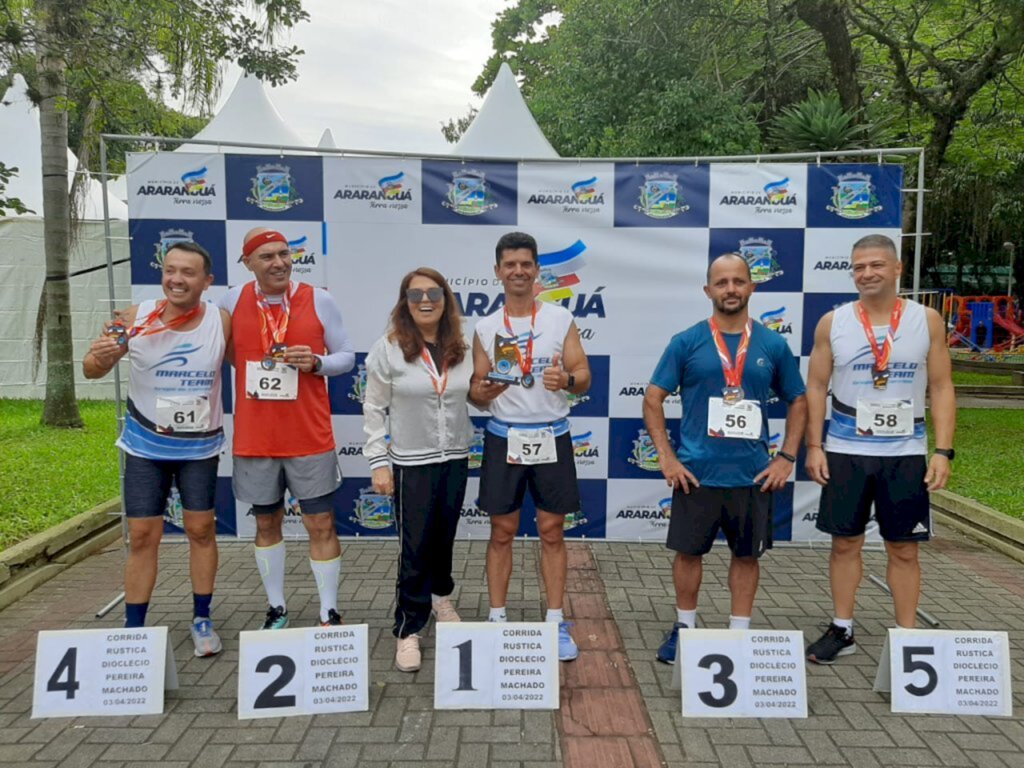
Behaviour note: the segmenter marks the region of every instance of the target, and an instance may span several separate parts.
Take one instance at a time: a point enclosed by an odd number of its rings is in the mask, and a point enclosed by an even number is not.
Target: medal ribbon
[[[168,300],[164,299],[157,303],[154,310],[145,318],[141,324],[135,324],[128,332],[129,338],[153,335],[164,331],[171,330],[185,324],[197,316],[202,309],[202,303],[198,304],[183,314],[164,322],[158,326],[154,325],[168,305]]]
[[[891,314],[889,327],[883,345],[879,347],[869,316],[861,303],[857,302],[857,311],[874,356],[876,371],[883,372],[887,370],[895,335],[901,320],[903,305],[901,300],[897,300]]]
[[[422,361],[431,379],[435,391],[440,398],[446,389],[448,374],[448,367],[446,363],[443,363],[441,374],[439,374],[433,360],[432,356],[425,346],[421,350]]]
[[[752,321],[748,318],[737,350],[735,362],[732,358],[716,322],[713,316],[708,320],[712,337],[715,343],[721,363],[726,385],[730,387],[740,387],[752,330]]]
[[[533,356],[534,329],[537,312],[537,303],[535,300],[532,310],[529,337],[526,346],[525,357],[519,347],[518,340],[515,346],[518,363],[524,376],[531,375]],[[507,331],[513,338],[518,339],[518,337],[512,329],[510,317],[506,305],[503,309],[504,324]]]
[[[292,283],[290,282],[282,297],[282,303],[281,318],[280,323],[274,316],[269,303],[266,297],[256,284],[254,289],[257,305],[259,309],[261,338],[267,353],[269,355],[273,344],[283,344],[288,329],[290,313],[290,301],[289,297],[292,290]]]

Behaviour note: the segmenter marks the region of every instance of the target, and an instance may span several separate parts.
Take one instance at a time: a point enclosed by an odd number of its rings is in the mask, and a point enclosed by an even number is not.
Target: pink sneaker
[[[407,672],[413,672],[419,670],[421,666],[421,653],[419,645],[420,638],[415,633],[404,638],[397,638],[397,647],[395,659],[395,664],[400,671]]]
[[[437,622],[460,622],[461,618],[452,604],[449,597],[443,597],[432,602],[432,612]]]

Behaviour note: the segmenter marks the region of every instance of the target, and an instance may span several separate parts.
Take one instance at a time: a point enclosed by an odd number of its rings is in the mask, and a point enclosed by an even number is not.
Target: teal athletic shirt
[[[796,359],[782,336],[754,321],[741,383],[747,399],[761,402],[762,434],[759,440],[708,437],[708,401],[710,397],[720,397],[726,385],[720,359],[706,319],[672,337],[651,378],[651,383],[671,393],[680,388],[683,412],[677,451],[678,458],[703,486],[729,488],[755,485],[754,478],[769,465],[767,402],[775,395],[788,404],[806,392]],[[723,333],[727,348],[734,359],[742,334]]]

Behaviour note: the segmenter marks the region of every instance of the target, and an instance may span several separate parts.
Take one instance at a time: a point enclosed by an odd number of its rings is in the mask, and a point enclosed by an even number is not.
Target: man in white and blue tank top
[[[215,536],[214,501],[219,456],[223,443],[221,387],[221,367],[230,333],[230,316],[201,299],[213,280],[209,254],[197,243],[177,243],[163,258],[161,285],[165,299],[145,301],[126,310],[114,323],[108,323],[82,362],[86,378],[102,378],[127,354],[131,368],[124,428],[116,444],[125,453],[124,505],[131,542],[125,569],[125,627],[143,627],[156,578],[159,546],[164,524],[163,516],[173,484],[178,489],[183,509],[184,528],[189,540],[193,599],[192,637],[196,656],[212,656],[223,648],[209,616],[218,558]]]
[[[558,622],[559,660],[575,660],[579,653],[562,611],[568,562],[563,533],[565,515],[581,510],[568,418],[568,393],[581,394],[589,389],[592,374],[571,313],[559,305],[539,301],[534,297],[539,271],[537,241],[525,232],[503,234],[495,248],[495,273],[505,290],[505,307],[477,322],[473,343],[474,370],[469,399],[492,414],[486,428],[480,483],[480,508],[490,516],[491,534],[487,552],[487,572],[490,606],[489,621],[505,621],[507,593],[512,566],[512,544],[519,527],[520,509],[528,489],[535,504],[537,527],[542,547],[542,572],[548,604],[545,622]]]
[[[808,376],[807,472],[823,488],[816,528],[832,535],[830,578],[835,615],[825,634],[807,649],[808,660],[827,665],[855,651],[853,612],[856,592],[862,577],[862,546],[872,507],[888,554],[888,583],[893,596],[896,625],[913,629],[920,595],[919,543],[930,538],[931,524],[928,492],[945,486],[954,454],[955,398],[944,322],[937,311],[898,297],[897,286],[902,265],[894,242],[884,235],[867,235],[853,245],[851,263],[859,300],[842,306],[823,316],[816,329]],[[925,395],[929,394],[937,447],[928,461],[925,422]],[[827,433],[822,441],[830,381],[831,385],[831,415]]]

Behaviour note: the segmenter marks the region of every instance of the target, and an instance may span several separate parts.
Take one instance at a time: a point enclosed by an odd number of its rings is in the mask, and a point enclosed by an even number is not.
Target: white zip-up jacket
[[[472,354],[468,349],[461,364],[448,371],[447,385],[442,395],[438,395],[425,363],[418,357],[412,362],[406,362],[400,347],[383,336],[374,343],[365,361],[367,376],[363,407],[364,430],[368,438],[363,452],[373,470],[393,463],[403,465],[424,465],[468,457],[473,431],[468,412],[467,400],[473,368]]]

